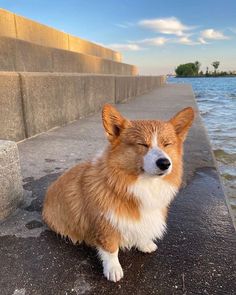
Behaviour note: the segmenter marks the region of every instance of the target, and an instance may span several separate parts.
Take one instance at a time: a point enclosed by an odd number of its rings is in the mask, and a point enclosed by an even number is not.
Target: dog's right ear
[[[193,108],[189,107],[187,107],[179,112],[172,118],[171,118],[170,122],[174,127],[176,133],[182,141],[184,141],[188,132],[188,131],[192,124],[194,119],[194,112]]]
[[[102,111],[102,115],[103,125],[109,140],[111,142],[118,138],[122,131],[130,125],[130,122],[126,119],[112,106],[108,104],[105,104]]]

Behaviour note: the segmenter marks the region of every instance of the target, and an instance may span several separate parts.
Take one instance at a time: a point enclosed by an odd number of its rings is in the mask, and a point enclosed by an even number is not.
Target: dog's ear
[[[191,126],[194,119],[194,112],[193,108],[189,107],[187,108],[185,108],[179,112],[172,118],[171,118],[169,122],[173,125],[176,133],[182,141],[184,141],[187,135],[188,131]]]
[[[118,138],[122,131],[130,125],[130,122],[126,119],[112,106],[108,104],[105,104],[102,111],[102,117],[104,128],[107,134],[109,141],[111,142],[117,138]]]

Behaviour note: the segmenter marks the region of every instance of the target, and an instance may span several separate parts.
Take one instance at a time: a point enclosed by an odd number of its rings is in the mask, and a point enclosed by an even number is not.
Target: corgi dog
[[[194,118],[194,110],[190,107],[186,108],[179,112],[168,121],[152,120],[129,120],[121,115],[113,106],[107,104],[103,107],[102,119],[109,143],[103,153],[91,160],[76,166],[63,174],[48,188],[43,207],[43,219],[52,230],[61,235],[70,238],[73,243],[79,243],[83,241],[88,245],[96,248],[103,264],[103,273],[108,280],[118,282],[123,276],[123,271],[118,258],[118,252],[120,248],[129,248],[134,247],[145,253],[151,253],[157,249],[155,239],[161,239],[165,231],[168,207],[180,188],[183,170],[182,165],[183,143]]]

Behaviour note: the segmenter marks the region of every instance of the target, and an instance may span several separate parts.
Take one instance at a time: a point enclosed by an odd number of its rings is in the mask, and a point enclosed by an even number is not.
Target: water
[[[214,153],[217,161],[224,185],[227,196],[232,209],[235,220],[236,222],[236,77],[230,78],[169,78],[167,83],[187,83],[192,85],[200,111],[200,113],[208,130]]]

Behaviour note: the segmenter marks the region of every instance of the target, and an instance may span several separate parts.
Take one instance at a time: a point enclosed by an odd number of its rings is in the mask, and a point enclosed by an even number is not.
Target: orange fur
[[[128,187],[136,182],[138,178],[142,173],[143,158],[151,145],[151,136],[155,131],[158,136],[158,146],[169,155],[172,160],[173,166],[172,172],[162,179],[175,186],[180,187],[182,176],[182,145],[188,130],[192,123],[194,114],[192,109],[188,108],[180,112],[168,122],[160,121],[130,121],[122,117],[119,112],[109,105],[105,105],[103,109],[103,123],[110,143],[101,157],[96,160],[77,165],[58,178],[49,188],[46,195],[43,208],[43,218],[50,228],[63,236],[69,237],[74,243],[83,241],[89,245],[99,247],[109,252],[113,253],[120,246],[122,239],[121,233],[109,223],[105,216],[111,209],[115,212],[118,217],[123,217],[135,222],[141,218],[140,201],[128,191]],[[164,219],[167,215],[168,208],[162,209]]]

